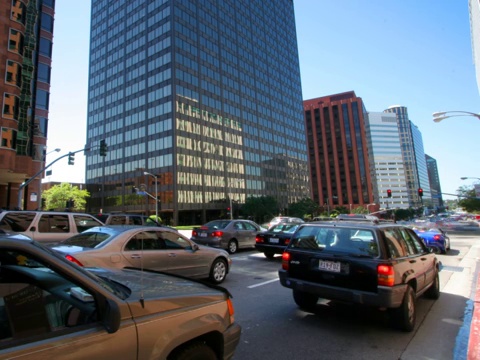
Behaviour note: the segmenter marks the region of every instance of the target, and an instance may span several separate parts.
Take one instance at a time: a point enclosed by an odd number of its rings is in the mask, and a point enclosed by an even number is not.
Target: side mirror
[[[103,324],[108,333],[114,333],[118,330],[120,326],[121,320],[120,310],[117,303],[110,299],[106,299],[105,309],[103,316]]]
[[[192,251],[195,252],[198,250],[199,250],[199,246],[195,243],[193,243],[192,246]]]

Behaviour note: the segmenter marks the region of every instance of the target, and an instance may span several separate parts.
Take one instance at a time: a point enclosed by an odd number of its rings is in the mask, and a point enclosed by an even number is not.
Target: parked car
[[[427,247],[432,248],[433,252],[437,253],[446,254],[450,249],[450,240],[445,231],[438,228],[420,228],[414,227],[413,229],[418,236],[423,240]]]
[[[303,219],[295,217],[281,216],[277,217],[275,217],[267,223],[267,229],[268,229],[274,225],[275,225],[282,222],[283,223],[288,222],[299,223],[303,223],[305,222]]]
[[[76,263],[81,266],[90,267],[124,268],[131,267],[161,271],[193,278],[208,278],[213,282],[218,284],[224,281],[230,269],[232,261],[226,251],[200,246],[179,233],[168,228],[158,227],[127,225],[108,225],[110,226],[95,227],[52,246],[53,250],[63,254],[67,259]]]
[[[342,221],[303,224],[298,228],[282,256],[282,269],[278,270],[282,286],[293,289],[293,298],[299,307],[308,311],[314,311],[319,298],[348,302],[388,309],[393,326],[405,331],[411,331],[415,328],[416,312],[416,298],[424,294],[433,299],[437,299],[440,295],[439,280],[440,262],[411,228],[393,223]]]
[[[64,240],[92,227],[103,225],[102,222],[91,215],[82,213],[66,212],[22,211],[2,211],[0,214],[0,229],[24,234],[37,241],[44,243],[55,243]]]
[[[234,309],[229,292],[224,288],[157,272],[126,269],[81,268],[42,245],[22,235],[2,234],[0,241],[0,359],[47,359],[175,359],[231,359],[240,338],[241,328],[234,320]]]
[[[156,223],[151,219],[144,215],[138,214],[111,213],[101,213],[94,216],[102,221],[106,225],[147,225],[147,222],[157,226],[160,225]]]
[[[262,230],[259,225],[252,221],[239,219],[231,220],[217,220],[211,221],[200,227],[193,229],[191,240],[199,244],[219,248],[226,249],[231,255],[241,248],[253,248],[255,245],[255,240],[257,233]]]
[[[281,223],[274,225],[266,231],[258,233],[256,237],[256,242],[255,247],[258,251],[263,252],[265,256],[269,259],[273,259],[275,254],[282,254],[284,250],[290,241],[291,237],[299,226],[299,223],[290,223]]]

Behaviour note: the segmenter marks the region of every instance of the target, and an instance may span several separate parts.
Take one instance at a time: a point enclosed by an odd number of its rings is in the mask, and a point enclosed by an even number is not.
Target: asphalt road
[[[242,335],[233,360],[274,359],[278,360],[341,359],[395,360],[420,359],[447,359],[464,360],[467,356],[472,294],[477,272],[477,263],[480,256],[480,236],[476,232],[450,234],[452,249],[447,255],[438,255],[443,265],[440,275],[442,295],[437,301],[421,298],[417,300],[417,325],[412,333],[404,333],[389,327],[387,314],[383,311],[338,303],[320,302],[315,313],[302,312],[294,302],[290,290],[282,287],[278,280],[278,270],[281,266],[280,255],[271,262],[255,250],[240,252],[234,255],[232,270],[223,284],[232,293],[236,314],[236,320],[242,327]]]

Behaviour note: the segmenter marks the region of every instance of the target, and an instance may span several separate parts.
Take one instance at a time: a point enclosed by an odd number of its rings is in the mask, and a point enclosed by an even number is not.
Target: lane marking
[[[260,283],[246,287],[252,289],[253,288],[261,286],[277,281],[279,281],[279,278],[275,279],[274,279]]]

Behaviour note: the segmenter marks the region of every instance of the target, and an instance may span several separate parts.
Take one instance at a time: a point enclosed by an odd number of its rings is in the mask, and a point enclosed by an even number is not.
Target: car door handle
[[[135,255],[131,255],[131,258],[134,259],[140,259],[141,257],[141,255],[133,254]]]
[[[411,260],[408,262],[412,263],[416,263],[416,260]]]
[[[169,253],[169,257],[175,257],[178,256],[174,253]]]

